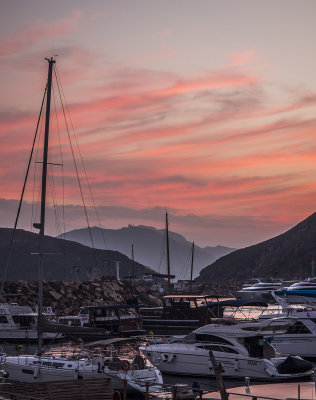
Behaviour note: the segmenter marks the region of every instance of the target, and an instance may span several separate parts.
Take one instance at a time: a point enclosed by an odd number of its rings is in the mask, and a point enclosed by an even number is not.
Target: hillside
[[[134,246],[134,258],[143,265],[147,266],[162,274],[167,274],[166,257],[165,230],[158,230],[152,227],[146,226],[130,226],[115,230],[113,229],[102,229],[95,227],[91,228],[92,235],[94,244],[96,248],[104,249],[106,248],[118,251],[126,256],[131,257],[131,251],[132,243]],[[177,279],[190,279],[192,243],[188,241],[181,235],[173,232],[169,232],[169,242],[170,254],[171,274],[175,274]],[[202,248],[195,245],[194,262],[194,276],[197,277],[201,269],[210,264],[223,255],[235,250],[224,246],[208,247]],[[66,239],[75,241],[85,245],[91,245],[88,228],[69,231],[63,235]]]
[[[132,269],[132,261],[124,255],[116,251],[106,250],[94,250],[88,247],[78,243],[51,237],[45,236],[43,245],[44,259],[44,279],[48,281],[65,280],[74,280],[78,279],[85,281],[95,277],[110,276],[116,277],[116,266],[115,261],[120,261],[120,277],[130,276]],[[13,251],[13,255],[8,269],[7,280],[13,281],[18,280],[22,280],[29,281],[38,279],[38,256],[34,253],[38,253],[38,235],[24,230],[17,230]],[[8,252],[12,229],[6,228],[0,228],[0,274],[2,275]],[[151,270],[136,262],[135,269],[136,275],[142,275],[147,272],[151,274]]]
[[[242,282],[254,277],[279,277],[284,279],[303,278],[311,276],[311,264],[313,257],[316,253],[316,212],[309,217],[297,225],[286,232],[273,238],[255,245],[242,249],[237,250],[219,259],[213,264],[208,266],[201,271],[199,277],[195,280],[198,282],[216,282],[220,283],[229,282]]]

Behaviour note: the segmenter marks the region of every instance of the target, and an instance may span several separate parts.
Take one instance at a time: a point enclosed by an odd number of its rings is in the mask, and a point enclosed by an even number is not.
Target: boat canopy
[[[268,304],[264,302],[256,302],[244,300],[222,300],[224,301],[212,302],[208,302],[208,306],[211,307],[221,306],[224,307],[234,307],[251,306],[268,307]]]
[[[90,310],[105,310],[122,309],[141,308],[145,306],[141,305],[137,305],[131,304],[132,305],[126,304],[122,305],[113,305],[95,306],[86,306],[82,307],[82,308]]]

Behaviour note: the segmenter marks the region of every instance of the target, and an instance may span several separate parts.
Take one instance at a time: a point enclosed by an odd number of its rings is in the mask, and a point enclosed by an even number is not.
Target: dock
[[[226,390],[229,400],[301,400],[316,400],[315,381],[309,381],[307,382],[288,382],[246,386],[238,387]],[[220,392],[212,392],[202,395],[203,400],[221,400]]]

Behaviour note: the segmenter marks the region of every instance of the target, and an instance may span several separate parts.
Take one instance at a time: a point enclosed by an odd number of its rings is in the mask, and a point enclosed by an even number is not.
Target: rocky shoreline
[[[50,306],[57,316],[78,314],[80,307],[99,304],[108,305],[124,304],[128,298],[134,297],[138,297],[139,303],[145,306],[162,306],[161,300],[150,293],[149,289],[139,286],[135,286],[126,281],[108,280],[103,279],[101,280],[95,280],[87,282],[79,281],[56,281],[43,283],[43,306]],[[0,298],[0,302],[7,302],[34,307],[38,306],[38,283],[34,281],[17,281],[15,282],[6,282],[4,286],[4,294]]]

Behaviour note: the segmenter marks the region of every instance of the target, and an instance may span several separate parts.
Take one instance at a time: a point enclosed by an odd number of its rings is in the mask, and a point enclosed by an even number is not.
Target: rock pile
[[[78,314],[80,307],[99,304],[106,305],[124,304],[128,298],[138,297],[139,303],[145,306],[161,306],[161,300],[151,294],[148,290],[144,289],[140,286],[135,286],[126,281],[108,280],[103,279],[101,280],[95,280],[87,282],[79,281],[56,281],[43,283],[43,306],[50,306],[57,315],[74,315]],[[4,286],[4,294],[0,299],[1,302],[13,302],[22,305],[28,305],[34,307],[38,304],[38,282],[17,281],[15,282],[6,282]]]

